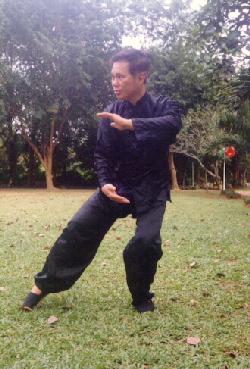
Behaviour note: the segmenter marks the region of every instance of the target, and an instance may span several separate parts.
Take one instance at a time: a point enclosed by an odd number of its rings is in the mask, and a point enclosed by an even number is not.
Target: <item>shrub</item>
[[[244,200],[245,205],[250,206],[250,196],[245,196],[243,200]]]
[[[221,193],[221,195],[225,195],[227,198],[232,199],[237,199],[241,198],[241,195],[232,190],[226,189],[227,190],[222,190]]]

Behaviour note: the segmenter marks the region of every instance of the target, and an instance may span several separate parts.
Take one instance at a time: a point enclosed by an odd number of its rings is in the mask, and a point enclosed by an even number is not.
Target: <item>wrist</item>
[[[132,119],[127,119],[127,129],[132,131],[133,130],[134,130]]]

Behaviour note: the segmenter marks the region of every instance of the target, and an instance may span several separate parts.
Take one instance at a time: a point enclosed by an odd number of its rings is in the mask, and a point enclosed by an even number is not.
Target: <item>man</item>
[[[71,220],[50,251],[42,271],[35,276],[35,284],[25,301],[22,307],[24,311],[31,311],[45,295],[69,289],[81,275],[93,259],[100,244],[105,235],[117,218],[125,217],[130,213],[136,220],[136,229],[134,237],[130,240],[123,253],[128,287],[132,296],[132,304],[137,311],[141,313],[154,310],[154,304],[152,300],[154,294],[150,292],[150,285],[153,283],[158,261],[162,255],[160,233],[166,202],[169,198],[170,177],[168,167],[168,157],[169,145],[173,143],[177,134],[181,127],[180,107],[178,103],[165,97],[154,97],[145,90],[150,67],[149,57],[143,52],[135,49],[123,49],[112,58],[112,85],[117,101],[110,105],[106,111],[96,115],[101,119],[98,131],[95,155],[95,165],[100,187],[94,194],[80,209]]]

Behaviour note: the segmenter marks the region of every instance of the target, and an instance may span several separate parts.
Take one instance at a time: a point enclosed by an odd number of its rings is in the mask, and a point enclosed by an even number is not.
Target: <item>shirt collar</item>
[[[146,101],[149,94],[147,91],[146,91],[144,95],[137,101],[135,105],[130,102],[131,101],[125,100],[125,104],[126,103],[128,107],[133,108],[135,108],[145,103],[145,101]]]

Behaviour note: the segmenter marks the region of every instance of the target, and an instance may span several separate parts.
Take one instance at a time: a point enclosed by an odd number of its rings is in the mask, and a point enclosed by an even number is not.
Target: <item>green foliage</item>
[[[237,155],[234,171],[244,173],[249,169],[249,68],[245,64],[243,49],[247,45],[249,8],[246,1],[209,0],[206,6],[195,12],[191,11],[190,2],[185,0],[162,1],[142,0],[125,2],[120,1],[76,0],[24,0],[0,1],[0,136],[8,156],[1,153],[3,167],[10,167],[8,149],[10,140],[16,140],[15,134],[20,134],[36,148],[42,163],[47,163],[49,149],[53,146],[54,170],[62,178],[75,161],[84,163],[80,170],[92,171],[92,160],[96,129],[95,113],[105,107],[112,98],[108,61],[111,54],[121,46],[121,36],[143,34],[145,42],[144,46],[150,49],[154,66],[149,86],[156,94],[165,94],[181,102],[185,108],[184,128],[180,136],[177,148],[195,156],[212,170],[221,163],[218,153],[221,148],[229,144],[236,145]],[[27,149],[19,146],[16,157],[27,157]]]
[[[158,1],[144,0],[139,0],[137,1],[129,0],[124,11],[126,18],[126,25],[125,30],[129,35],[138,34],[138,33],[145,36],[146,45],[150,45],[155,40],[158,46],[171,50],[173,46],[181,40],[184,35],[190,19],[188,15],[190,14],[189,7],[189,0]]]
[[[238,111],[228,110],[225,109],[221,117],[219,124],[221,128],[223,128],[226,133],[225,137],[227,137],[227,143],[235,146],[237,154],[238,167],[244,171],[249,170],[250,166],[250,100],[246,100],[240,103]]]
[[[249,101],[250,97],[250,68],[242,68],[238,74],[235,77],[232,82],[233,94],[233,95],[238,97],[240,101],[244,101],[248,99]]]
[[[202,104],[208,100],[210,96],[209,91],[209,83],[204,77],[205,70],[203,65],[199,61],[195,54],[189,52],[188,47],[178,44],[173,47],[171,51],[167,50],[160,50],[155,48],[151,50],[153,62],[153,71],[150,80],[150,87],[155,93],[159,94],[168,95],[182,103],[186,109],[195,107],[199,104]]]
[[[175,146],[175,152],[194,159],[199,161],[199,165],[202,165],[217,177],[217,181],[221,176],[218,169],[218,163],[222,164],[223,157],[220,156],[220,152],[222,147],[222,142],[225,137],[223,131],[219,128],[219,124],[221,112],[221,106],[216,106],[208,105],[204,107],[199,106],[194,109],[190,109],[183,120],[183,127],[178,136],[177,142]]]
[[[203,49],[209,53],[216,54],[221,56],[221,65],[233,55],[239,53],[249,40],[249,36],[248,32],[249,26],[249,9],[248,2],[243,0],[208,0],[206,4],[197,15],[197,21],[199,25],[199,37],[205,48]]]
[[[94,115],[99,107],[106,105],[110,97],[110,88],[105,83],[108,72],[108,60],[112,52],[120,44],[122,29],[122,25],[119,21],[119,2],[110,1],[108,7],[106,1],[83,1],[73,0],[69,3],[65,0],[39,0],[35,2],[28,0],[21,1],[17,0],[9,1],[3,0],[1,8],[3,17],[0,21],[4,25],[1,40],[0,56],[7,72],[3,75],[6,88],[4,95],[3,108],[17,133],[22,135],[34,148],[46,170],[49,155],[53,155],[53,148],[59,144],[64,127],[70,124],[71,128],[70,134],[74,135],[80,125],[80,130],[86,129],[84,136],[88,136],[88,127],[92,126],[95,130],[95,119]]]

